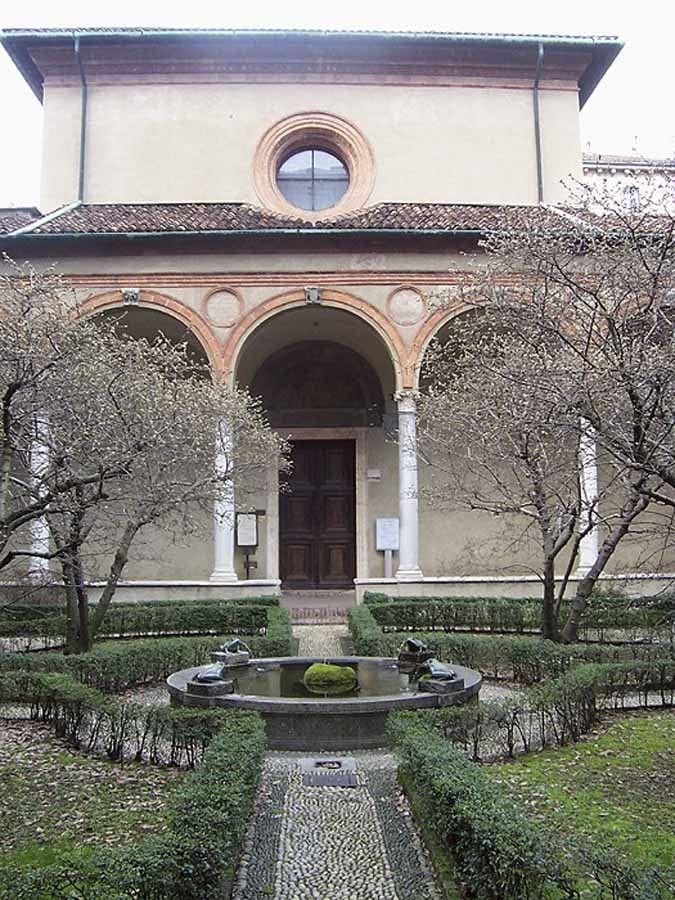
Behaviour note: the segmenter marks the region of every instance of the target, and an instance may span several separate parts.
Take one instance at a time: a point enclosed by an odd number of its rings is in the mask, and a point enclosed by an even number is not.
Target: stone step
[[[347,609],[345,608],[312,606],[314,607],[291,607],[290,612],[292,622],[296,624],[345,624],[347,620]]]

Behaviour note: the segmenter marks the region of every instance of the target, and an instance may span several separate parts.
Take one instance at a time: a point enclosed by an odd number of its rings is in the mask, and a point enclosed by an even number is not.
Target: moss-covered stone
[[[303,680],[305,687],[311,691],[325,693],[340,693],[350,691],[357,685],[357,675],[355,669],[349,666],[321,663],[313,663],[304,673]]]

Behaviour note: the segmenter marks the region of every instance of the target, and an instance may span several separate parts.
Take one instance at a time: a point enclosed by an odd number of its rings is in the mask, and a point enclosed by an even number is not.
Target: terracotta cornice
[[[394,52],[384,52],[377,42],[347,48],[336,39],[333,55],[327,43],[318,55],[312,46],[303,41],[268,43],[243,39],[225,47],[201,43],[167,42],[148,38],[124,43],[101,43],[90,37],[82,46],[82,57],[87,80],[92,83],[129,83],[149,79],[157,83],[172,83],[177,79],[216,81],[354,83],[388,83],[450,84],[454,81],[481,86],[506,82],[514,86],[531,87],[536,60],[532,47],[446,47],[401,43]],[[592,53],[586,48],[561,50],[550,47],[546,54],[540,87],[576,89],[580,78],[592,61]],[[46,82],[79,84],[79,74],[71,40],[55,44],[36,44],[29,48],[30,55]]]
[[[474,272],[444,269],[422,271],[408,270],[393,270],[378,272],[359,270],[284,272],[217,272],[207,273],[193,272],[169,273],[165,272],[125,273],[81,273],[68,275],[68,281],[77,286],[108,287],[142,286],[226,288],[296,286],[315,282],[323,286],[396,285],[439,285],[463,283],[476,277]]]

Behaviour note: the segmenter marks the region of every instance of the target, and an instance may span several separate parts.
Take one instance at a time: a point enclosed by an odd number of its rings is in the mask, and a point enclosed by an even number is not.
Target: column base
[[[422,570],[418,567],[406,569],[400,568],[396,571],[395,578],[400,581],[418,581],[422,579],[423,575]]]
[[[582,578],[586,576],[590,571],[593,565],[581,565],[576,568],[575,573],[574,573],[576,577]]]
[[[221,571],[215,570],[209,577],[209,582],[221,584],[231,584],[239,581],[236,571]]]

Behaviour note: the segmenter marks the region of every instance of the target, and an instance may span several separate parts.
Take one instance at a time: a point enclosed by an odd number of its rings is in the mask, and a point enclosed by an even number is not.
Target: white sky
[[[193,0],[186,4],[129,0],[96,3],[91,0],[33,0],[25,6],[5,0],[0,5],[0,27],[143,26],[249,28],[267,27],[455,31],[494,31],[618,35],[626,45],[582,112],[583,141],[595,152],[629,152],[634,149],[645,155],[675,155],[675,114],[673,102],[673,27],[675,23],[675,4],[666,0],[562,0],[479,0],[469,4],[462,0],[388,0],[381,2],[358,0],[338,0],[332,3],[315,0],[236,0]],[[38,204],[40,169],[40,106],[5,53],[0,49],[0,94],[5,128],[0,139],[0,206]]]

